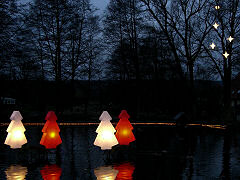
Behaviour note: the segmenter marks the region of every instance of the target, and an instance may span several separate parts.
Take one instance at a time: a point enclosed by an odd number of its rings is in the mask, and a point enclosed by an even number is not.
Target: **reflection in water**
[[[55,165],[47,165],[43,167],[42,170],[40,170],[42,177],[45,180],[60,180],[60,175],[61,177],[62,170],[59,166]]]
[[[190,128],[147,127],[137,127],[135,133],[138,143],[133,146],[125,147],[117,146],[110,154],[106,153],[99,148],[93,145],[96,135],[95,131],[97,127],[62,127],[61,132],[61,137],[63,142],[55,151],[46,151],[39,144],[42,135],[41,131],[41,127],[33,127],[27,126],[26,137],[32,137],[27,139],[29,139],[28,148],[21,149],[21,151],[9,150],[9,146],[0,146],[0,180],[9,179],[15,180],[12,173],[19,174],[20,180],[25,178],[30,180],[51,179],[60,179],[73,180],[71,179],[91,180],[96,179],[94,172],[99,179],[103,179],[99,173],[99,169],[93,170],[97,167],[104,166],[109,159],[113,162],[117,162],[123,159],[127,159],[134,162],[135,168],[127,163],[118,165],[113,164],[110,170],[118,173],[109,177],[108,179],[190,179],[204,179],[202,177],[239,179],[240,175],[239,166],[240,168],[240,143],[240,132],[234,131],[227,135],[225,131],[209,129],[192,127]],[[44,167],[40,174],[39,169],[42,169],[42,164],[47,162],[54,165],[57,162],[61,162],[61,169],[57,171],[59,175],[53,176],[47,173],[51,170],[48,170],[44,173]],[[29,164],[29,169],[23,168],[23,172],[19,172],[16,167],[7,168],[12,164],[21,164],[23,163]],[[4,143],[5,136],[0,136],[0,142]],[[0,129],[1,132],[5,132],[5,128]],[[102,173],[103,178],[106,174]],[[111,155],[110,159],[107,155]],[[233,141],[233,135],[235,140]]]
[[[132,180],[133,178],[132,176],[135,169],[134,165],[128,162],[126,163],[125,163],[113,166],[115,167],[113,168],[119,171],[119,173],[117,175],[116,180]]]
[[[103,166],[98,168],[97,167],[94,171],[95,175],[96,176],[98,180],[115,180],[116,177],[118,173],[118,170],[113,169],[113,167],[111,166]]]
[[[6,172],[5,170],[7,180],[24,180],[26,176],[27,172],[27,167],[25,167],[18,165],[11,165],[7,170],[6,168]]]

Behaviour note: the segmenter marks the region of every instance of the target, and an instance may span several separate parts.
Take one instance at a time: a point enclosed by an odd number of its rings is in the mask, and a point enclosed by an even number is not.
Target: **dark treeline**
[[[17,105],[12,106],[10,105],[1,106],[1,114],[2,120],[9,120],[9,112],[16,109],[20,110],[24,116],[25,122],[31,122],[43,120],[46,113],[49,109],[56,109],[56,101],[60,99],[59,104],[63,110],[58,113],[58,117],[67,121],[98,121],[99,115],[104,110],[108,110],[115,121],[122,109],[127,109],[131,114],[131,118],[134,121],[173,121],[173,117],[180,112],[191,113],[188,84],[179,80],[159,80],[157,84],[151,80],[142,80],[141,84],[137,90],[140,98],[136,95],[136,81],[91,81],[92,86],[89,93],[88,81],[76,81],[74,99],[72,99],[72,90],[70,81],[61,84],[60,87],[63,94],[60,98],[56,95],[56,91],[59,86],[56,86],[56,82],[50,81],[46,81],[39,83],[39,81],[33,81],[14,80],[10,81],[0,81],[4,85],[1,90],[4,94],[9,95],[17,99]],[[196,120],[202,122],[219,122],[221,115],[221,108],[222,92],[221,83],[214,81],[195,81],[197,100],[196,106],[198,110],[198,116]],[[138,101],[140,111],[138,112],[138,107],[135,102]]]
[[[186,112],[190,120],[197,121],[204,119],[220,119],[221,121],[230,120],[232,115],[231,104],[232,78],[239,70],[239,47],[237,43],[239,39],[240,21],[239,0],[150,0],[110,0],[106,10],[100,15],[95,7],[91,4],[90,0],[35,0],[25,5],[21,5],[21,0],[0,1],[0,79],[3,86],[0,91],[1,97],[11,97],[16,98],[20,105],[28,104],[31,110],[45,111],[51,108],[63,114],[78,108],[84,118],[89,118],[89,114],[109,109],[116,113],[124,108],[129,109],[132,113],[134,118],[139,119],[143,117],[154,119],[169,119],[179,112]],[[213,50],[210,46],[211,42],[217,45]],[[217,29],[213,27],[214,22],[220,25]],[[231,36],[235,39],[231,42],[227,39]],[[230,55],[226,58],[222,55],[226,52]]]

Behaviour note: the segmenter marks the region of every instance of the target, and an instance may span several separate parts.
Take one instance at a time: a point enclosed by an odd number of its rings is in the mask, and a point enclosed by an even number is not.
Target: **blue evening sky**
[[[91,0],[91,3],[95,6],[101,11],[103,12],[103,11],[106,7],[109,2],[109,0]]]
[[[103,12],[103,11],[106,7],[109,2],[109,0],[90,0],[91,3],[95,6],[102,12]],[[31,2],[31,0],[19,0],[23,3]]]

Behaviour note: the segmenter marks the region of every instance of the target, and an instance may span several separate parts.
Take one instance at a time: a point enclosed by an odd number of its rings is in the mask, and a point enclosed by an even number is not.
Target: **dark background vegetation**
[[[180,112],[185,112],[188,122],[212,122],[231,123],[233,116],[231,104],[232,88],[232,79],[238,73],[239,65],[239,33],[240,27],[239,0],[198,0],[111,0],[103,13],[99,15],[96,8],[87,0],[35,0],[23,6],[20,0],[0,1],[0,97],[16,98],[16,105],[10,105],[0,104],[1,121],[7,121],[12,110],[20,110],[23,114],[25,120],[31,122],[38,122],[42,120],[48,110],[56,110],[59,117],[65,121],[96,121],[103,110],[108,110],[115,120],[122,109],[127,109],[133,121],[174,121],[173,117]],[[209,46],[213,42],[217,45],[213,51]],[[230,35],[235,38],[231,43],[227,39]],[[226,50],[229,54],[228,59],[222,55]],[[212,25],[216,22],[220,25],[216,30]],[[217,4],[221,9],[214,9]]]

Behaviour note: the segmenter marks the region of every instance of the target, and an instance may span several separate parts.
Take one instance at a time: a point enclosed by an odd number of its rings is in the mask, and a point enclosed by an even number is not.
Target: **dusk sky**
[[[94,5],[102,11],[104,10],[107,5],[109,1],[110,0],[91,0],[91,1],[93,4]]]
[[[92,4],[98,8],[99,10],[103,11],[107,5],[109,1],[110,0],[90,0]],[[20,0],[23,2],[21,3],[26,3],[32,1],[30,0]]]

